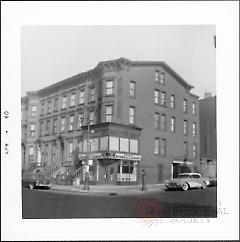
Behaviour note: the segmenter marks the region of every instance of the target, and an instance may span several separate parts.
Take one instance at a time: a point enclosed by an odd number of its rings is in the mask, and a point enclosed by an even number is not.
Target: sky
[[[216,93],[216,50],[214,46],[215,25],[195,25],[163,26],[159,25],[139,26],[131,26],[127,25],[125,26],[23,26],[21,30],[21,78],[22,82],[21,95],[25,96],[27,91],[35,91],[42,88],[69,77],[88,70],[94,68],[99,62],[124,57],[131,60],[148,61],[164,61],[189,83],[195,87],[191,92],[202,98],[206,92]]]

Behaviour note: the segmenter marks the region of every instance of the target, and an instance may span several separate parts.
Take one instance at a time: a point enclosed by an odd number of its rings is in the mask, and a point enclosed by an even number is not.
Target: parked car
[[[25,174],[23,178],[22,179],[22,187],[33,189],[50,189],[51,185],[49,180],[44,177],[43,175],[39,174],[34,174],[30,173],[32,174]]]
[[[202,178],[201,174],[197,173],[181,173],[177,178],[166,180],[165,183],[166,190],[175,189],[181,189],[184,191],[185,191],[191,188],[199,188],[204,189],[208,186],[210,182],[209,182],[208,178]]]

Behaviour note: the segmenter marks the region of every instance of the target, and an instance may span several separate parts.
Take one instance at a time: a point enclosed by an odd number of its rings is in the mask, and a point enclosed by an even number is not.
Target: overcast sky
[[[186,26],[26,26],[22,27],[22,40],[21,44],[22,50],[22,86],[21,95],[24,96],[27,91],[34,91],[79,73],[86,71],[95,67],[98,62],[123,57],[134,60],[158,61],[163,60],[169,65],[190,84],[194,86],[193,93],[199,95],[201,99],[206,91],[216,94],[216,51],[214,44],[215,26],[211,25],[190,25]]]

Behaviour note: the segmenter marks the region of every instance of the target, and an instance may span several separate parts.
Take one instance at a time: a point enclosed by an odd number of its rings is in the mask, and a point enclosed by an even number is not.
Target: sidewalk
[[[148,193],[160,191],[164,189],[164,184],[150,184],[146,186],[148,190],[144,191],[141,191],[141,185],[127,186],[107,185],[101,185],[89,186],[89,190],[83,190],[84,186],[85,185],[71,185],[73,186],[59,185],[54,184],[50,187],[54,190],[58,190],[73,191],[81,193],[92,193],[90,194],[96,193],[100,193],[110,195],[116,195],[131,194]]]

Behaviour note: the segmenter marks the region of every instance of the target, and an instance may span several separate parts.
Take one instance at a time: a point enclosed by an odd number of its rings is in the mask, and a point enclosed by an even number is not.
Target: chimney
[[[212,97],[212,93],[210,92],[206,92],[204,95],[205,99],[206,98]]]

